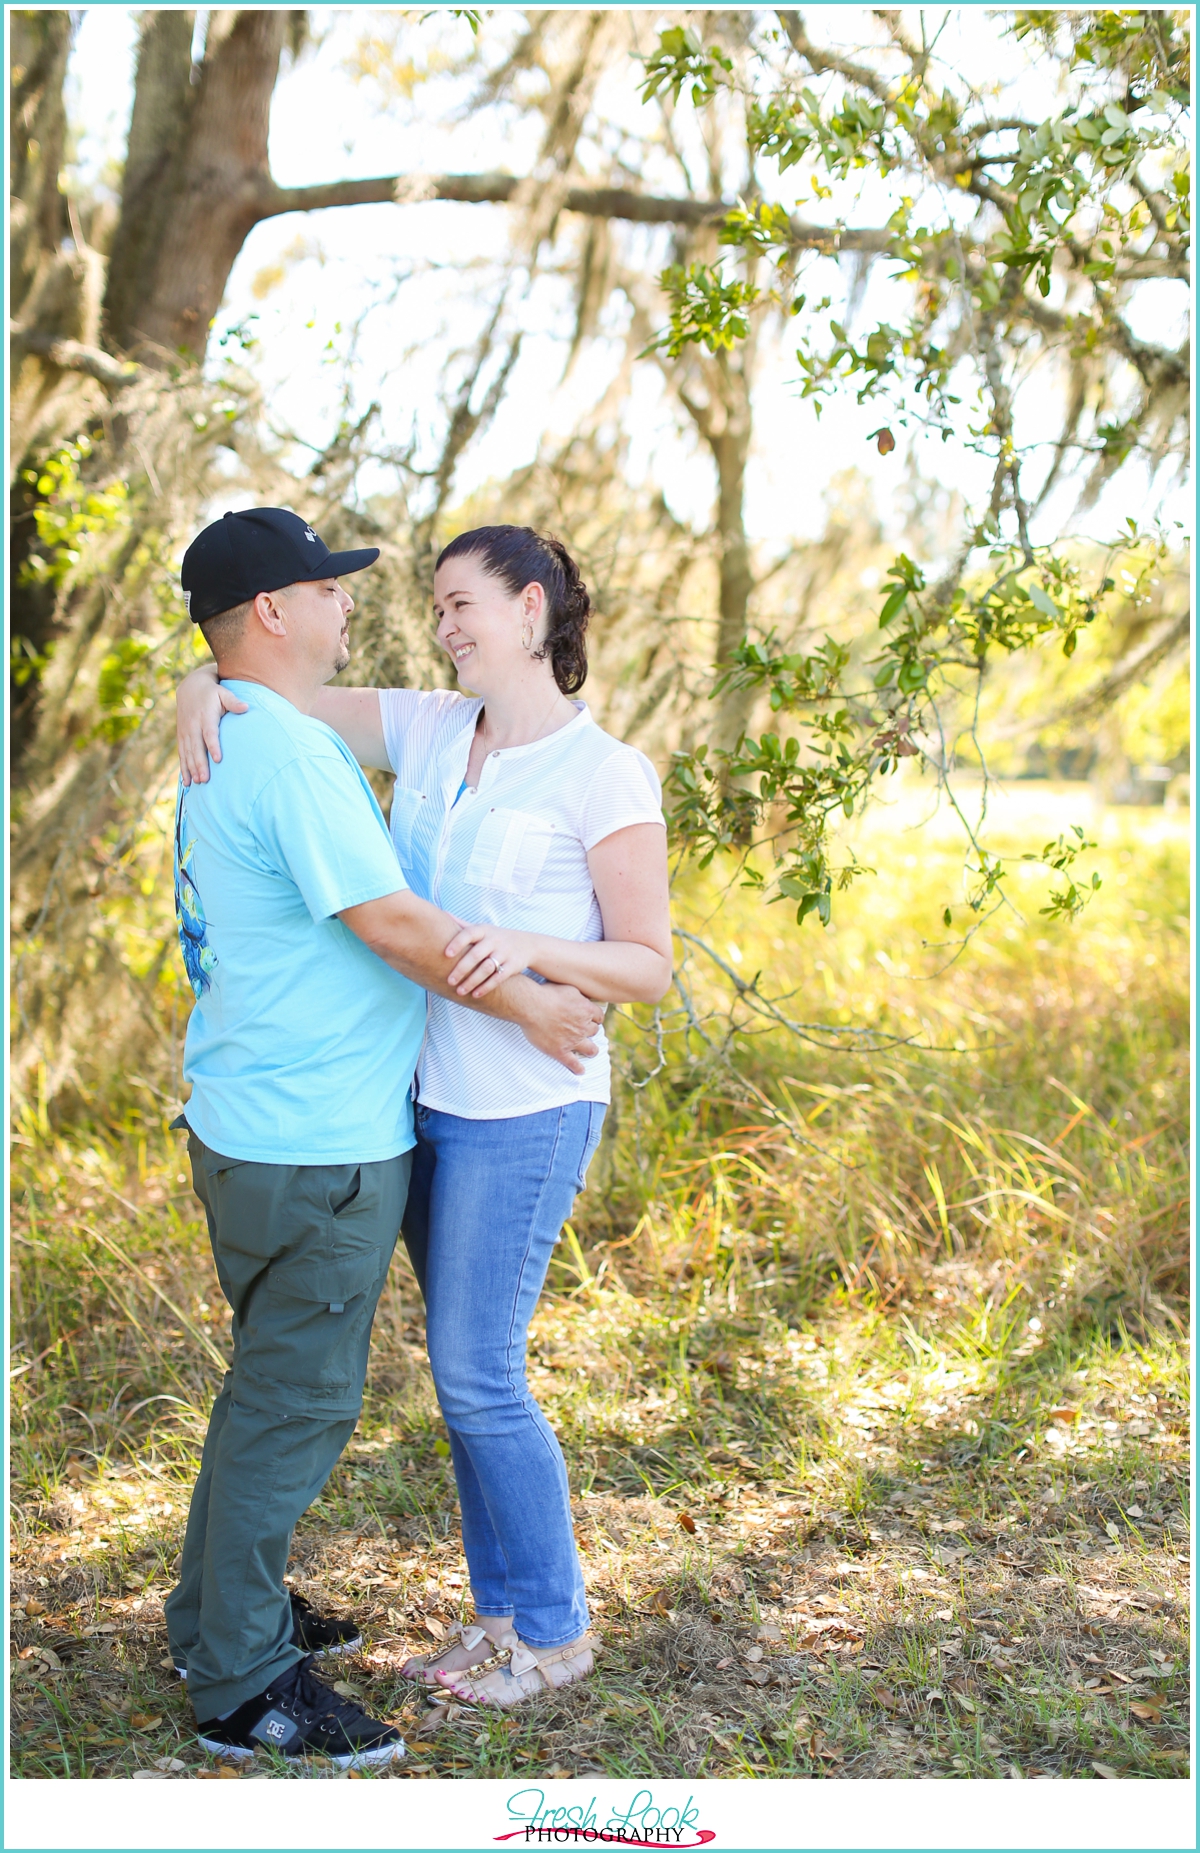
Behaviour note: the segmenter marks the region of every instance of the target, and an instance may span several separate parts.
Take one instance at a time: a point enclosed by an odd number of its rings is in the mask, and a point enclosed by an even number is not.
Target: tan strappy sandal
[[[585,1678],[594,1668],[594,1651],[600,1645],[593,1636],[586,1635],[576,1642],[539,1656],[513,1633],[500,1644],[511,1649],[509,1663],[478,1679],[468,1679],[459,1674],[439,1672],[435,1675],[437,1685],[449,1695],[463,1703],[495,1708],[508,1708],[532,1698],[545,1691],[559,1689]]]
[[[441,1690],[439,1676],[444,1672],[462,1674],[482,1665],[506,1649],[512,1636],[509,1626],[494,1636],[481,1624],[466,1625],[459,1623],[454,1626],[458,1639],[431,1653],[411,1657],[400,1668],[401,1677],[419,1681],[432,1690]],[[446,1665],[448,1657],[464,1652],[470,1657],[456,1667]]]

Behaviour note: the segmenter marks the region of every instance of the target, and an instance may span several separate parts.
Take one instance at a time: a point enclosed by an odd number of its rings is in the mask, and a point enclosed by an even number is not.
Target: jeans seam
[[[517,1277],[509,1326],[506,1336],[505,1379],[514,1402],[519,1408],[526,1406],[513,1381],[513,1340],[516,1317],[526,1269],[529,1263],[533,1235],[549,1184],[553,1174],[562,1134],[564,1108],[560,1107],[549,1161],[529,1223],[525,1247]],[[540,1445],[546,1445],[540,1426],[535,1421],[534,1426]]]

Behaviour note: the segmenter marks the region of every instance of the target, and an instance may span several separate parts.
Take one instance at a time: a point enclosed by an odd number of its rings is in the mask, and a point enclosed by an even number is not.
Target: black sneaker
[[[303,1596],[293,1593],[290,1597],[293,1620],[292,1643],[310,1655],[330,1657],[355,1651],[362,1645],[363,1637],[358,1624],[350,1620],[341,1621],[318,1615]],[[180,1679],[187,1680],[187,1666],[176,1661],[173,1668]]]
[[[276,1750],[294,1762],[307,1757],[327,1757],[339,1767],[386,1764],[405,1755],[404,1740],[394,1727],[369,1717],[354,1704],[342,1698],[311,1673],[311,1656],[297,1663],[257,1697],[251,1698],[226,1718],[198,1724],[199,1742],[208,1753],[247,1761],[261,1748]]]
[[[320,1656],[334,1656],[355,1651],[362,1645],[363,1637],[358,1624],[352,1620],[339,1620],[319,1615],[302,1595],[292,1593],[290,1597],[294,1623],[292,1639],[305,1653]]]

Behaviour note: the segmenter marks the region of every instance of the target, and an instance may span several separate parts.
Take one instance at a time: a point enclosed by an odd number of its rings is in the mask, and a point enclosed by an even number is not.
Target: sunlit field
[[[942,825],[915,833],[918,793],[872,815],[856,846],[878,873],[839,898],[829,931],[692,877],[677,892],[688,1032],[673,992],[662,1023],[620,1026],[625,1082],[536,1320],[531,1377],[568,1454],[581,1548],[603,1651],[592,1680],[501,1717],[422,1706],[397,1670],[469,1612],[447,1448],[423,1356],[420,1298],[400,1257],[379,1311],[366,1408],[355,1442],[297,1534],[292,1572],[311,1599],[362,1618],[366,1645],[337,1675],[373,1713],[401,1719],[410,1756],[381,1779],[539,1775],[1147,1779],[1187,1773],[1187,1735],[1188,813],[1096,808],[1088,792],[1017,786],[997,824],[1022,849],[1080,820],[1100,842],[1084,863],[1104,884],[1075,926],[1046,921],[1047,879],[1037,868],[964,949],[959,851]],[[169,1672],[162,1615],[224,1342],[225,1314],[167,1102],[122,1124],[59,1132],[33,1110],[23,1123],[14,1165],[14,1771],[27,1777],[238,1776],[199,1751],[185,1691]],[[728,1000],[754,981],[797,1030]],[[261,1755],[253,1774],[293,1776]]]

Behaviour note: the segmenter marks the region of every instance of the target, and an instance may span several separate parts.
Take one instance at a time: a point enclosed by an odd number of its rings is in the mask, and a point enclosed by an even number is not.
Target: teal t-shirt
[[[175,840],[176,892],[181,947],[196,1001],[187,1029],[183,1073],[192,1090],[184,1114],[193,1131],[213,1150],[237,1159],[277,1164],[368,1163],[393,1157],[414,1145],[410,1086],[425,1029],[426,994],[373,953],[336,917],[341,910],[406,888],[385,822],[361,770],[339,737],[273,691],[252,682],[229,682],[251,711],[226,720],[221,731],[222,756],[206,783],[179,790]]]

